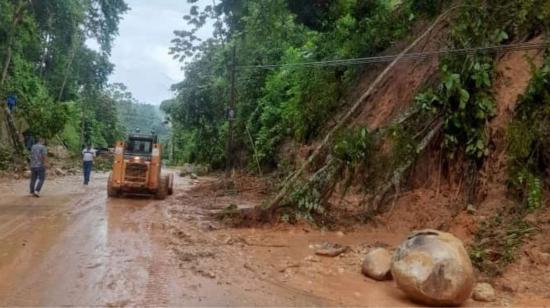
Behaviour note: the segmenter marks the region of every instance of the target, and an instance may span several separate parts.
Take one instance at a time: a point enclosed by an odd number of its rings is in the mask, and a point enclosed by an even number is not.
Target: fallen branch
[[[379,85],[385,78],[391,69],[394,68],[397,63],[421,41],[428,36],[438,24],[447,18],[451,12],[462,6],[454,6],[443,13],[432,23],[428,29],[407,47],[381,72],[367,90],[352,106],[348,111],[326,135],[325,137],[306,161],[302,165],[301,167],[286,179],[280,191],[271,202],[267,204],[264,209],[272,213],[273,212],[280,207],[280,203],[288,193],[290,189],[294,187],[295,182],[309,166],[313,162],[316,160],[322,151],[329,143],[332,139],[334,134],[339,130],[346,125],[362,104],[377,90]]]

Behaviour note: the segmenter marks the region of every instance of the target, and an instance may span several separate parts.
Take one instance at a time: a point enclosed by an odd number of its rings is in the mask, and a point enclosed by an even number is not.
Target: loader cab
[[[141,157],[146,160],[150,160],[153,150],[154,146],[157,142],[157,137],[154,135],[150,135],[140,134],[134,133],[136,134],[130,134],[125,144],[125,148],[124,152],[125,154],[125,158],[137,157]]]

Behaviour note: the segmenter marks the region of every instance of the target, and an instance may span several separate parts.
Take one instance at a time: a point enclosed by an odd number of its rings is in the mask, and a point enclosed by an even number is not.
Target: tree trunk
[[[11,43],[11,39],[8,43],[8,47],[6,56],[3,67],[2,75],[0,81],[0,86],[3,86],[5,81],[7,78],[8,70],[11,63],[12,54]]]
[[[61,87],[58,96],[58,102],[60,102],[62,98],[63,94],[68,78],[74,59],[76,55],[78,46],[78,42],[74,41],[76,42],[73,42],[73,46],[70,54],[69,61],[66,66],[64,71],[64,75]]]
[[[6,57],[4,61],[4,65],[2,69],[2,75],[0,81],[0,89],[3,89],[4,84],[7,79],[9,68],[11,64],[13,50],[12,49],[14,37],[13,31],[16,29],[22,17],[24,7],[24,3],[20,3],[19,7],[15,11],[14,15],[12,19],[12,23],[7,44],[7,52]],[[2,102],[4,104],[4,108],[0,108],[3,110],[3,117],[5,120],[7,130],[15,151],[18,157],[22,157],[23,155],[24,147],[20,139],[20,136],[15,125],[12,115],[9,111],[6,104]]]

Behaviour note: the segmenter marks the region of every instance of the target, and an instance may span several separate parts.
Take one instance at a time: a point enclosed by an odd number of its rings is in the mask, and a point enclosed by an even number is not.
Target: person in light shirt
[[[89,145],[83,150],[82,154],[83,160],[84,183],[84,185],[88,185],[88,183],[89,183],[93,165],[93,160],[96,154],[96,150],[92,149],[90,145]]]

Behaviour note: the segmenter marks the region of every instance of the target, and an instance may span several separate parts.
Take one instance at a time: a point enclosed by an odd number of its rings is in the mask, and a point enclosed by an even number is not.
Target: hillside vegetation
[[[488,275],[502,274],[506,266],[517,258],[524,242],[546,217],[549,176],[547,117],[549,76],[548,32],[550,28],[550,0],[497,1],[489,0],[439,1],[358,1],[277,1],[262,3],[243,1],[222,1],[215,6],[195,7],[184,18],[188,24],[187,30],[175,31],[172,54],[184,64],[185,79],[174,86],[176,97],[163,103],[162,109],[170,115],[174,125],[175,159],[221,167],[240,167],[259,174],[275,171],[281,191],[250,217],[266,220],[281,219],[291,222],[303,220],[322,225],[356,222],[382,223],[389,229],[434,228],[455,231],[469,243],[472,258],[480,270]],[[384,71],[394,56],[385,63],[365,63],[368,57],[398,54],[404,50],[413,53],[432,53],[426,57],[406,55]],[[210,20],[216,25],[216,37],[201,42],[194,34]],[[463,51],[437,54],[432,52],[446,49]]]
[[[426,29],[428,24],[444,11],[446,16],[423,43],[414,51],[432,51],[445,48],[451,49],[478,48],[520,43],[548,31],[550,16],[550,1],[492,1],[468,0],[455,3],[441,0],[419,1],[290,1],[278,0],[263,4],[244,1],[222,1],[215,6],[193,7],[185,18],[191,30],[176,31],[172,54],[184,63],[185,80],[173,86],[177,97],[163,103],[162,108],[170,115],[175,126],[176,160],[209,164],[215,167],[238,166],[257,172],[276,169],[288,173],[301,164],[289,153],[295,153],[301,145],[316,145],[336,123],[360,92],[365,90],[364,81],[372,83],[384,64],[336,63],[332,60],[358,58],[398,52]],[[419,148],[423,140],[431,144],[436,142],[448,165],[461,161],[468,176],[467,203],[475,201],[475,175],[482,167],[491,150],[486,125],[496,114],[493,86],[496,77],[495,64],[500,54],[494,50],[444,54],[435,58],[436,71],[427,69],[407,91],[397,88],[399,72],[394,73],[386,82],[387,91],[395,90],[411,94],[415,98],[399,97],[402,109],[389,111],[385,121],[379,122],[368,115],[379,104],[383,99],[367,101],[358,111],[361,115],[337,132],[316,162],[317,170],[326,163],[324,157],[330,153],[330,168],[325,168],[317,184],[306,181],[305,186],[294,194],[297,204],[304,205],[306,211],[319,210],[331,194],[326,191],[345,174],[352,174],[360,169],[365,175],[364,186],[382,199],[388,190],[384,183],[401,176],[392,173],[403,173],[424,149]],[[541,199],[542,179],[536,157],[521,144],[522,153],[512,144],[510,177],[511,183],[531,207],[537,207]],[[213,20],[216,30],[214,38],[201,42],[194,33],[209,20]],[[546,99],[541,86],[532,85],[539,91],[532,90],[521,100],[533,102]],[[520,129],[534,131],[518,121],[512,122],[510,137],[521,133]],[[414,114],[393,126],[387,121],[407,114],[406,109],[412,109]],[[429,141],[422,138],[439,123],[437,132]],[[533,81],[544,80],[545,68],[540,68]],[[389,162],[391,169],[379,170],[381,162]],[[526,119],[524,107],[520,107],[517,116]],[[538,144],[529,144],[529,148],[541,150]],[[379,149],[382,143],[386,144],[383,154]],[[234,105],[234,121],[229,120]],[[382,133],[376,131],[386,125]],[[422,70],[422,63],[416,64]]]
[[[163,123],[164,119],[157,107],[138,103],[122,84],[109,84],[108,79],[114,68],[109,59],[113,41],[118,32],[119,21],[128,8],[123,0],[108,1],[82,0],[77,1],[67,0],[41,1],[7,0],[0,2],[0,96],[2,103],[0,114],[0,170],[9,167],[23,155],[30,136],[34,138],[43,137],[52,143],[63,145],[72,152],[78,153],[84,144],[91,143],[98,147],[111,146],[128,131],[140,128],[145,132],[153,129],[162,134],[167,133]],[[5,100],[9,96],[16,96],[16,106],[12,113],[7,112]],[[98,48],[91,48],[89,42],[97,42]]]
[[[118,23],[122,14],[128,9],[124,1],[13,1],[0,1],[0,54],[2,69],[0,92],[3,103],[8,94],[18,97],[14,114],[9,114],[2,108],[1,122],[2,144],[10,150],[20,152],[23,145],[17,134],[24,133],[49,139],[65,134],[66,142],[72,145],[76,136],[81,134],[81,128],[78,132],[71,131],[76,127],[83,127],[86,131],[85,138],[78,143],[94,141],[92,135],[99,138],[98,142],[111,141],[116,133],[116,113],[104,90],[113,67],[108,60],[113,39],[118,30]],[[99,50],[92,50],[85,43],[87,39],[97,40],[99,46]]]

